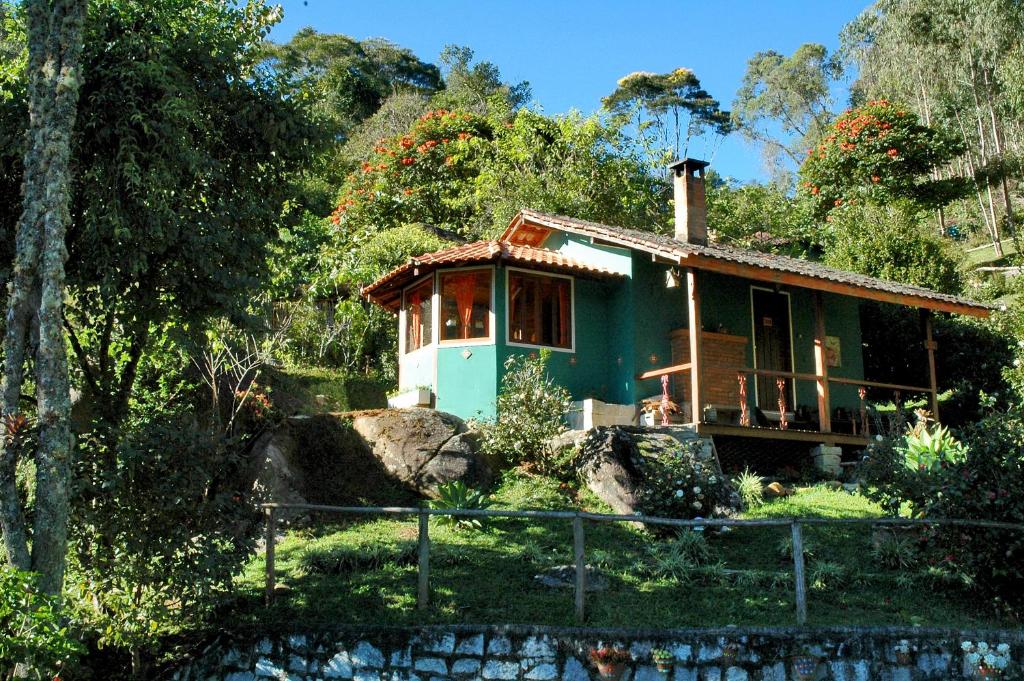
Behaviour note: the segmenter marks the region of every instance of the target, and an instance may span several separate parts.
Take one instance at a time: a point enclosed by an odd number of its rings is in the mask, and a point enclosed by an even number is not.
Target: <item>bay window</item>
[[[440,304],[440,341],[449,341],[485,339],[490,337],[491,290],[493,273],[491,269],[444,271],[439,276]]]
[[[433,282],[431,278],[408,290],[405,295],[405,352],[412,352],[432,343]]]

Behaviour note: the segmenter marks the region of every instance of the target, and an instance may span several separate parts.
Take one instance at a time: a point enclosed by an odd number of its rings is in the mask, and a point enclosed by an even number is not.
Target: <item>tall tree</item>
[[[75,123],[82,74],[80,61],[87,0],[25,0],[28,54],[28,138],[23,167],[22,213],[17,226],[15,262],[9,289],[4,346],[2,413],[6,432],[0,443],[0,518],[8,560],[16,567],[40,573],[40,589],[55,595],[62,589],[67,547],[68,483],[72,445],[69,384],[63,325],[65,234],[70,221],[71,175],[70,163],[72,132]],[[25,514],[15,487],[15,472],[23,431],[29,426],[21,410],[25,362],[33,359],[38,440],[35,446],[36,482],[35,517],[30,546]]]
[[[685,156],[689,153],[691,140],[708,132],[722,137],[733,130],[729,112],[721,110],[720,102],[704,90],[695,73],[688,68],[678,68],[668,73],[633,72],[620,79],[615,90],[601,101],[605,108],[621,119],[633,122],[641,144],[652,164],[660,167],[673,159]]]
[[[445,79],[445,89],[434,96],[434,105],[440,108],[459,109],[484,115],[491,109],[491,101],[494,97],[512,112],[527,103],[531,95],[531,89],[528,82],[510,83],[503,81],[499,67],[491,62],[486,61],[474,63],[475,52],[469,47],[449,44],[444,47],[439,58]]]
[[[803,44],[789,57],[775,51],[758,52],[748,62],[741,86],[732,105],[733,120],[744,137],[762,145],[766,163],[776,176],[799,165],[803,159],[803,149],[817,144],[831,120],[834,102],[829,89],[842,72],[841,63],[821,44]]]

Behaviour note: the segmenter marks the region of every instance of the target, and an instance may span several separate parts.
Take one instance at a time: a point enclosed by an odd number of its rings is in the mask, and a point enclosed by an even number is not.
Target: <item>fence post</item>
[[[266,556],[265,560],[266,572],[265,603],[269,606],[273,602],[274,596],[276,576],[275,573],[275,550],[276,528],[275,508],[271,507],[266,507],[266,532],[265,545]]]
[[[422,610],[428,608],[429,596],[429,515],[422,508],[419,513],[418,552],[418,586],[417,607]]]
[[[796,615],[797,625],[801,626],[806,624],[807,614],[805,571],[801,525],[794,519],[791,526],[792,534],[792,548],[794,565],[795,585]]]
[[[575,571],[575,615],[578,623],[583,623],[585,616],[586,565],[585,564],[584,535],[583,519],[577,514],[573,521],[573,536]]]

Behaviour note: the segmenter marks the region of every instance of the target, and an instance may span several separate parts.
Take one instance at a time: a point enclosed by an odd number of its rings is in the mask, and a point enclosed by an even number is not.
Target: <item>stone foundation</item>
[[[591,649],[609,644],[627,649],[633,658],[622,681],[785,681],[795,678],[791,657],[800,651],[819,659],[814,679],[833,681],[914,681],[975,678],[964,662],[960,644],[966,640],[1009,644],[1017,668],[1024,662],[1024,631],[960,631],[914,628],[755,629],[725,628],[649,632],[616,630],[515,627],[444,626],[419,628],[341,628],[334,631],[266,637],[222,636],[172,675],[175,681],[264,681],[272,679],[291,681],[437,681],[479,679],[490,681],[588,681],[599,678],[587,657]],[[651,648],[667,649],[676,657],[670,672],[659,672],[651,659]],[[896,645],[906,639],[912,651],[909,657],[897,660]]]

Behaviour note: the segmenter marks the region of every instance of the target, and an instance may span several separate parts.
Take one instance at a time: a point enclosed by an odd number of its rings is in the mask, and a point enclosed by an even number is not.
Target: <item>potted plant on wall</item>
[[[973,642],[964,640],[961,645],[966,663],[974,672],[975,678],[997,678],[1002,676],[1003,672],[1009,664],[1010,658],[1010,646],[1006,643],[1001,643],[993,647],[984,641]]]
[[[632,660],[630,653],[625,649],[614,647],[605,646],[598,648],[592,649],[589,654],[590,661],[596,666],[600,678],[612,681],[618,681],[622,676],[626,668],[626,664]]]
[[[670,651],[660,648],[655,648],[651,650],[651,657],[658,671],[666,674],[672,671],[672,668],[675,657]]]
[[[820,659],[810,649],[803,645],[791,658],[794,678],[800,681],[810,681],[815,677]]]
[[[905,666],[913,664],[912,652],[916,650],[916,646],[912,646],[908,639],[902,639],[894,646],[895,658],[898,665]]]

